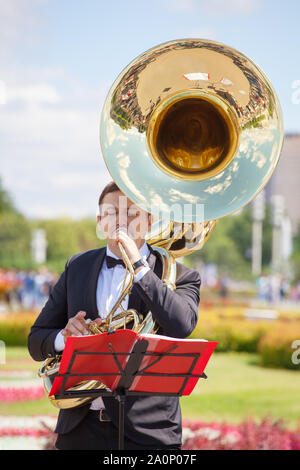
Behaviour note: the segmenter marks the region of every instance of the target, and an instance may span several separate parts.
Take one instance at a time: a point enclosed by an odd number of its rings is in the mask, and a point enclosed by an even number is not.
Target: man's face
[[[100,206],[100,214],[97,218],[100,230],[104,233],[107,240],[112,240],[115,238],[117,230],[120,229],[126,231],[129,237],[134,240],[139,247],[142,241],[144,241],[146,233],[150,230],[153,219],[152,215],[145,211],[135,204],[120,191],[114,191],[114,192],[106,194]]]

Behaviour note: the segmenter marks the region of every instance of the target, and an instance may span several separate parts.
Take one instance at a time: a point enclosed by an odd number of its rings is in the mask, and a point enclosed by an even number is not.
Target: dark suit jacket
[[[54,341],[58,331],[64,328],[69,318],[76,315],[78,311],[83,310],[87,312],[86,318],[94,319],[98,317],[96,301],[96,291],[98,276],[106,254],[106,248],[101,248],[72,256],[68,261],[64,271],[51,292],[48,300],[31,329],[28,339],[28,348],[33,360],[42,361],[49,357],[55,356]],[[134,284],[130,295],[128,308],[133,308],[145,315],[151,310],[153,317],[161,327],[157,333],[172,337],[184,338],[190,335],[196,325],[198,314],[200,279],[198,272],[176,261],[177,269],[176,290],[172,291],[161,281],[162,265],[159,257],[149,245],[150,254],[147,260],[151,269],[144,275],[142,279]],[[125,411],[125,436],[132,441],[150,446],[159,444],[170,445],[181,443],[181,414],[178,397],[149,396],[137,397],[130,396],[126,398]],[[55,431],[60,434],[67,433],[81,421],[89,410],[90,404],[75,408],[60,410]],[[114,423],[118,427],[118,403],[115,398],[103,397],[105,406]]]

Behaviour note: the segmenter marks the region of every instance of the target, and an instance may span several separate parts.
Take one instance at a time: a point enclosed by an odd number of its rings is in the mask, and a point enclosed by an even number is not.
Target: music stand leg
[[[138,371],[143,358],[148,346],[148,341],[143,339],[136,342],[134,346],[127,364],[123,372],[120,366],[119,367],[120,371],[122,371],[122,376],[119,383],[118,387],[115,392],[117,396],[116,397],[119,402],[119,450],[124,450],[124,414],[126,394],[126,390],[129,390],[135,376]]]
[[[124,416],[125,400],[126,396],[124,395],[118,395],[117,398],[119,402],[119,450],[124,450]]]

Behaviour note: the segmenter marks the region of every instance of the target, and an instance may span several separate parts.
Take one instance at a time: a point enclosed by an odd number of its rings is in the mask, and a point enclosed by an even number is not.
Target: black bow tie
[[[106,256],[106,260],[107,266],[108,268],[112,268],[116,266],[118,264],[122,265],[125,269],[125,264],[123,260],[114,258],[110,256]]]

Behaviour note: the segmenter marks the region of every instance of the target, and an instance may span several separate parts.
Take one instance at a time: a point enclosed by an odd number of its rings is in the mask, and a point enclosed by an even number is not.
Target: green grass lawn
[[[26,347],[6,347],[6,364],[0,364],[1,377],[0,375],[0,388],[1,386],[1,380],[5,378],[5,382],[12,382],[12,388],[13,386],[13,380],[23,381],[26,388],[26,381],[38,378],[37,377],[37,372],[42,362],[37,362],[32,359]],[[52,406],[46,396],[40,400],[9,403],[0,403],[0,415],[25,415],[29,416],[36,415],[57,415],[59,410]],[[6,370],[21,371],[29,371],[32,373],[31,377],[24,377],[21,375],[13,378],[9,376],[5,377],[3,374]],[[36,383],[42,384],[42,380]]]
[[[237,423],[251,416],[255,419],[260,419],[268,415],[276,419],[284,419],[287,426],[293,428],[300,424],[300,371],[296,371],[281,369],[264,368],[257,365],[258,356],[254,354],[240,353],[214,353],[206,368],[207,379],[200,379],[191,396],[181,398],[182,414],[185,419],[199,419],[205,421],[227,421],[233,423]]]
[[[30,355],[26,347],[18,346],[14,347],[6,347],[6,364],[0,364],[0,371],[9,370],[30,370],[34,372],[38,369],[40,363],[33,360]]]
[[[292,428],[296,427],[300,420],[300,372],[296,371],[262,368],[256,364],[257,358],[256,354],[238,353],[214,353],[209,362],[206,369],[207,379],[200,379],[191,396],[181,398],[182,415],[184,419],[211,421],[226,421],[230,423],[237,423],[251,416],[257,420],[269,415],[276,419],[283,419],[288,427]],[[0,415],[30,415],[47,414],[56,415],[59,411],[45,398],[34,401],[11,403],[0,403]],[[35,362],[31,359],[26,348],[18,347],[13,348],[8,347],[6,351],[6,364],[0,366],[0,371],[9,370],[29,370],[33,372],[33,379],[36,375],[37,369],[41,363]],[[24,377],[24,385],[27,385]]]

